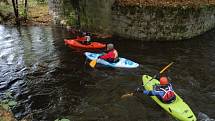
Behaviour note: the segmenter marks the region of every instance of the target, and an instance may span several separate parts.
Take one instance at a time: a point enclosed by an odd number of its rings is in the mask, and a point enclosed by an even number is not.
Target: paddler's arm
[[[152,90],[153,91],[149,91],[145,90],[144,89],[143,94],[150,96],[159,96],[161,92]]]
[[[161,92],[160,91],[156,91],[152,90],[150,91],[141,89],[143,88],[138,88],[134,91],[138,93],[143,93],[144,95],[153,96],[159,96]]]

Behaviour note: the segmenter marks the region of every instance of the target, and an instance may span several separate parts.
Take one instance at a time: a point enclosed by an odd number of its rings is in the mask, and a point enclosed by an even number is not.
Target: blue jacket
[[[142,93],[149,96],[157,96],[157,98],[159,98],[162,102],[169,103],[173,100],[175,99],[175,95],[167,96],[164,95],[168,92],[166,91],[171,91],[171,93],[174,92],[172,88],[172,85],[170,84],[167,86],[163,87],[159,85],[156,86],[154,90],[149,90],[151,91],[146,90],[142,90]],[[138,93],[140,91],[139,89]]]

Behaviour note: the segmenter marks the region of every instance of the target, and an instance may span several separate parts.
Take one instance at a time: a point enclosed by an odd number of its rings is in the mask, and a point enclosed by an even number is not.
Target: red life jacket
[[[108,59],[116,59],[118,56],[118,52],[114,49],[105,54],[101,56],[100,57],[100,58],[105,60]]]
[[[168,89],[166,90],[162,88],[159,88],[165,92],[165,93],[162,98],[164,102],[167,102],[175,98],[175,94],[174,91],[171,90],[169,86],[168,85]]]

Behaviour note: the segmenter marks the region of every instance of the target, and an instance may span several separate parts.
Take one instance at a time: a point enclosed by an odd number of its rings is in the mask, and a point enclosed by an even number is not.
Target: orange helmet
[[[161,77],[160,80],[160,85],[167,85],[168,84],[168,80],[167,77]]]

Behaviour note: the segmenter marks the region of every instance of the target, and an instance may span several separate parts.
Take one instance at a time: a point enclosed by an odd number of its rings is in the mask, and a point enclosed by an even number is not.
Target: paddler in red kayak
[[[138,88],[134,91],[137,92],[142,93],[149,96],[157,96],[158,99],[165,103],[169,103],[173,102],[176,98],[175,94],[172,88],[172,85],[168,82],[168,78],[164,76],[160,77],[160,84],[158,85],[156,85],[152,88],[154,89],[150,91],[146,90],[141,89],[143,88]]]
[[[116,49],[114,49],[114,45],[110,43],[109,45],[108,43],[106,49],[105,54],[102,55],[97,58],[102,59],[111,63],[114,63],[119,61],[118,57],[118,53]]]
[[[82,44],[88,45],[88,43],[89,45],[91,40],[90,33],[84,32],[83,31],[83,36],[87,39],[83,41],[82,40]]]

